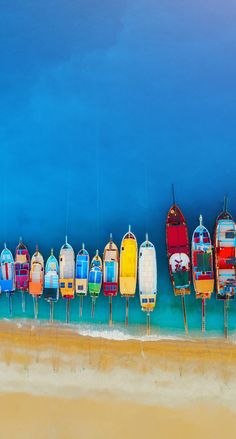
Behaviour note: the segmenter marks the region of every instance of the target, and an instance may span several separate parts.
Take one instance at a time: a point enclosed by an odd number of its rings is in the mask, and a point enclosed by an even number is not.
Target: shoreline
[[[234,432],[236,403],[236,345],[221,339],[160,340],[156,341],[128,340],[115,340],[78,335],[73,329],[56,324],[35,324],[31,321],[18,322],[0,321],[0,409],[4,414],[4,420],[1,427],[4,437],[31,438],[41,439],[50,435],[54,439],[75,439],[82,436],[88,439],[117,439],[121,437],[141,439],[145,434],[154,439],[159,435],[164,438],[173,435],[177,438],[198,438],[200,434],[208,434],[209,438],[220,439],[227,432],[228,439],[234,438]],[[14,424],[11,420],[14,412]]]

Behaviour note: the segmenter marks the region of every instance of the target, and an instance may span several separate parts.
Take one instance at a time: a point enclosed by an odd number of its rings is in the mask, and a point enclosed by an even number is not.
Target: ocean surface
[[[229,195],[229,210],[236,217],[235,165],[236,153],[236,90],[235,86],[236,66],[236,6],[234,1],[152,0],[75,0],[42,0],[18,2],[14,0],[0,0],[0,97],[1,199],[0,242],[2,247],[5,240],[13,252],[21,235],[32,255],[37,243],[46,260],[52,246],[57,256],[66,234],[76,253],[84,242],[92,257],[98,247],[102,253],[111,231],[115,242],[119,245],[130,223],[140,245],[147,231],[156,248],[158,259],[158,301],[150,322],[156,330],[172,333],[184,331],[180,299],[174,297],[169,280],[165,244],[165,221],[167,212],[172,202],[171,183],[175,184],[177,201],[187,219],[190,237],[198,222],[199,214],[203,213],[204,223],[212,233],[215,219],[222,207],[224,194]],[[207,330],[221,333],[223,326],[223,304],[216,302],[214,295],[207,305]],[[186,300],[190,333],[201,328],[201,301],[196,301],[193,292]],[[130,303],[130,325],[143,331],[146,316],[140,311],[138,295]],[[94,325],[105,328],[108,320],[108,300],[101,295],[97,302]],[[125,302],[118,296],[113,302],[113,316],[115,325],[122,325],[125,317]],[[33,317],[32,299],[27,297],[26,315],[21,314],[21,295],[14,296],[14,318]],[[236,304],[231,302],[229,314],[229,330],[236,330]],[[65,302],[61,300],[55,307],[55,319],[65,321]],[[90,324],[91,301],[87,297],[84,302],[83,324]],[[49,316],[49,305],[41,298],[39,306],[39,317],[46,320]],[[71,322],[79,322],[79,302],[76,298],[71,306]],[[8,317],[8,302],[4,294],[0,299],[0,318]]]

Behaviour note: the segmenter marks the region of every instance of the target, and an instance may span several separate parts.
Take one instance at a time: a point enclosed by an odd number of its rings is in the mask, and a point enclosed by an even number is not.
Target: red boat
[[[181,295],[190,294],[190,283],[191,279],[190,264],[190,248],[188,235],[188,231],[185,219],[179,207],[174,202],[168,213],[166,223],[166,233],[167,253],[169,264],[169,271],[175,295]]]

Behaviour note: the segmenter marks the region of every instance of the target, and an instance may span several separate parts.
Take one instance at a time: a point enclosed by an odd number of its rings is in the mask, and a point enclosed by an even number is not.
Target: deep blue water
[[[190,235],[198,222],[199,213],[203,214],[205,224],[212,232],[215,218],[221,208],[224,194],[229,194],[229,210],[236,216],[235,174],[236,142],[235,112],[236,108],[236,6],[234,1],[212,0],[119,0],[115,2],[108,0],[40,0],[19,2],[15,0],[0,0],[0,115],[1,191],[0,240],[14,250],[20,234],[33,254],[36,242],[46,259],[52,246],[57,254],[67,232],[71,243],[77,252],[83,240],[92,256],[98,246],[102,252],[111,231],[118,245],[129,223],[141,244],[147,230],[158,251],[158,304],[151,321],[160,328],[182,329],[182,314],[179,300],[174,298],[168,277],[165,247],[165,218],[171,203],[171,182],[175,183],[177,200],[188,222]],[[223,321],[222,305],[213,298],[208,307],[208,328],[221,330]],[[190,330],[200,327],[201,304],[192,296],[187,301]],[[137,297],[130,308],[130,321],[139,324],[145,322]],[[108,302],[101,296],[96,311],[96,322],[107,322]],[[124,303],[120,297],[114,300],[114,318],[116,322],[124,320]],[[55,307],[56,318],[64,320],[64,301]],[[48,318],[48,304],[40,300],[40,318]],[[236,328],[236,305],[231,303],[230,326]],[[0,301],[0,316],[7,315],[7,302],[4,297]],[[85,299],[84,320],[90,320],[90,301]],[[72,320],[78,319],[78,301],[72,307]],[[15,316],[21,316],[19,297],[14,304]],[[33,308],[29,297],[27,316],[32,316]]]

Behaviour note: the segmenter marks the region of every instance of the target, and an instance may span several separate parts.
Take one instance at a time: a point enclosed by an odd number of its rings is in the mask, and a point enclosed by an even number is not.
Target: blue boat
[[[57,260],[53,253],[53,249],[52,248],[51,253],[51,254],[47,260],[45,269],[44,286],[44,297],[50,304],[50,320],[53,321],[53,316],[54,302],[58,301],[59,297],[59,265]]]
[[[6,246],[6,243],[5,246],[2,252],[1,251],[0,262],[1,266],[0,287],[0,291],[3,292],[7,293],[9,296],[9,307],[10,315],[12,315],[12,294],[15,290],[15,267],[14,260],[13,256],[11,252]]]
[[[5,243],[5,247],[1,253],[0,259],[1,267],[1,280],[0,284],[1,292],[11,293],[16,290],[15,289],[15,283],[14,276],[15,278],[14,269],[14,260],[13,256],[11,252],[6,246],[6,244]]]
[[[84,243],[82,244],[82,248],[78,253],[76,259],[76,263],[75,284],[76,293],[80,298],[80,317],[82,317],[83,299],[83,297],[87,295],[88,291],[88,287],[89,267],[89,254],[87,250],[85,248]]]

